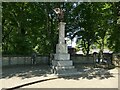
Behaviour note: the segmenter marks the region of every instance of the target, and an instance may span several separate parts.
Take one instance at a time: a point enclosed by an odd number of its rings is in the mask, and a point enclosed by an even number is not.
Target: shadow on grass
[[[51,71],[49,70],[51,70],[49,66],[45,65],[33,65],[35,66],[29,65],[22,65],[20,66],[3,67],[2,70],[2,78],[8,78],[17,77],[21,77],[22,79],[35,77],[38,76],[46,76],[46,74],[51,74]]]
[[[84,79],[91,80],[96,78],[97,79],[103,80],[104,79],[114,78],[115,77],[113,73],[110,73],[110,71],[103,69],[96,69],[90,68],[92,69],[86,69],[82,71],[82,74],[78,75],[74,75],[68,76],[70,75],[66,76],[60,76],[60,78],[68,79],[72,79],[77,80]]]
[[[96,78],[102,80],[103,79],[107,79],[115,76],[113,75],[118,73],[111,73],[109,70],[116,68],[113,66],[109,68],[94,68],[94,66],[89,64],[85,64],[83,65],[75,65],[78,72],[82,72],[83,73],[79,75],[67,76],[63,78],[66,79],[72,79],[79,80],[81,78],[82,79],[86,79],[90,80]]]
[[[17,66],[7,67],[3,67],[2,74],[2,78],[8,78],[17,77],[21,77],[22,79],[36,77],[43,76],[47,77],[47,74],[52,74],[51,72],[51,68],[47,65],[35,65],[33,66],[29,65],[25,66],[27,65],[23,65],[21,66]],[[66,76],[59,76],[59,78],[69,79],[73,79],[78,80],[81,78],[82,79],[88,79],[90,80],[96,78],[103,79],[107,79],[111,77],[114,77],[113,73],[110,72],[109,69],[98,68],[94,68],[93,65],[87,64],[89,65],[83,64],[81,65],[75,64],[75,66],[79,73],[80,71],[82,74],[73,75],[69,75],[69,74]],[[113,69],[112,67],[111,69]]]

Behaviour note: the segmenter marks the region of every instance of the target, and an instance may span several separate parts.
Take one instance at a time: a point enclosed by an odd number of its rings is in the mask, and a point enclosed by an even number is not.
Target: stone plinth
[[[66,44],[57,44],[56,47],[56,53],[68,53],[68,49]]]
[[[63,67],[64,67],[68,66],[66,67],[71,66],[73,65],[73,63],[70,59],[69,61],[67,60],[62,61],[64,60],[55,60],[53,63],[54,66]]]
[[[70,54],[64,53],[57,53],[54,55],[54,59],[57,60],[69,60],[70,58]]]

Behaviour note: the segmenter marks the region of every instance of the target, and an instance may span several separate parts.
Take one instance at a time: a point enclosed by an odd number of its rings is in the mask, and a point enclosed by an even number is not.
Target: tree
[[[111,15],[112,21],[110,35],[110,37],[108,39],[108,45],[110,48],[111,49],[115,52],[120,52],[120,39],[119,35],[120,37],[120,32],[119,27],[120,29],[120,24],[117,24],[117,21],[119,17],[119,14],[120,2],[116,2],[112,3],[112,8],[111,6],[112,13],[112,17]]]
[[[85,54],[89,55],[90,47],[94,42],[95,38],[95,31],[94,26],[96,22],[96,16],[95,18],[96,14],[96,10],[95,12],[96,8],[95,10],[96,7],[94,5],[96,4],[92,3],[80,3],[80,5],[79,3],[73,11],[73,15],[74,13],[73,19],[75,19],[72,25],[74,25],[74,29],[77,30],[79,30],[75,35],[81,36],[82,38],[81,44],[80,44],[82,47]]]
[[[64,21],[66,22],[66,28],[65,26],[66,33],[71,32],[71,38],[72,40],[75,35],[77,35],[81,37],[80,41],[80,46],[82,47],[84,52],[88,55],[93,44],[94,45],[99,46],[98,49],[99,47],[102,51],[105,47],[107,47],[115,51],[115,52],[119,52],[120,50],[119,29],[119,24],[116,24],[118,19],[118,17],[116,13],[118,13],[119,9],[119,3],[105,3],[107,2],[101,3],[95,3],[91,2],[87,3],[81,2],[80,3],[76,2],[75,3],[69,2],[58,2],[54,3],[46,2],[13,2],[15,3],[7,2],[3,2],[2,7],[3,5],[2,16],[2,31],[3,35],[2,36],[2,50],[3,54],[29,54],[35,51],[43,55],[51,53],[55,53],[55,48],[58,41],[58,21],[57,16],[54,11],[53,9],[55,8],[59,8],[63,9],[65,14],[64,19],[65,17]]]
[[[22,3],[16,2],[12,3],[8,2],[10,3],[3,3],[3,16],[2,20],[3,26],[3,38],[2,36],[3,44],[3,53],[23,54],[28,54],[32,52],[34,49],[37,53],[38,52],[41,54],[46,54],[50,52],[52,51],[50,50],[54,50],[53,46],[55,46],[57,34],[57,30],[56,28],[57,26],[55,17],[54,19],[55,14],[52,11],[51,6],[55,4],[49,3],[40,3],[34,2],[36,3],[30,3],[26,2]],[[55,33],[56,35],[54,35]]]

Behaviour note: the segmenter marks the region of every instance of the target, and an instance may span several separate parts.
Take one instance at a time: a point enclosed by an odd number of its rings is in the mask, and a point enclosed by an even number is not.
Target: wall
[[[113,61],[112,61],[115,66],[119,66],[120,68],[120,53],[116,53],[118,54],[113,54]]]
[[[2,66],[18,65],[22,65],[22,64],[26,65],[30,65],[32,62],[31,57],[29,56],[3,56],[2,59]],[[93,55],[91,55],[88,57],[87,57],[83,55],[72,55],[70,59],[72,60],[74,64],[94,64],[94,60]],[[49,60],[49,56],[38,56],[36,59],[36,64],[48,65],[50,63]],[[118,61],[117,57],[116,59],[114,55],[113,59],[114,61],[112,62],[114,62]],[[110,61],[110,56],[112,55],[107,55],[107,56],[109,59]],[[120,61],[120,58],[119,59]]]
[[[26,65],[30,65],[32,62],[32,61],[30,56],[23,56],[25,57],[21,56],[3,56],[2,59],[2,66],[6,66],[17,65],[24,65],[22,64]],[[90,56],[88,59],[86,56],[78,55],[73,55],[75,56],[71,56],[71,60],[73,60],[73,63],[77,64],[76,63],[78,64],[81,63],[93,63],[93,57]],[[49,57],[47,56],[38,56],[36,59],[36,64],[41,64],[44,65],[42,64],[47,65],[49,64]]]
[[[17,65],[28,65],[32,64],[32,61],[30,56],[23,56],[25,57],[21,56],[3,56],[2,59],[2,66],[6,66]],[[49,60],[48,56],[38,56],[36,59],[36,64],[48,64],[48,58]]]
[[[85,57],[87,56],[79,55],[73,55],[72,57],[71,55],[71,60],[73,60],[74,64],[93,64],[94,63],[93,56]]]

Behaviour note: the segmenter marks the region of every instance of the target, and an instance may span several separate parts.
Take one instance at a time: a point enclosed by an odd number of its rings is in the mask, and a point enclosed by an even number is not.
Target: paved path
[[[118,88],[118,70],[116,69],[117,68],[108,70],[103,69],[95,68],[97,69],[91,68],[93,69],[89,68],[83,69],[78,68],[78,71],[82,71],[83,73],[79,75],[75,76],[63,77],[58,77],[50,73],[50,68],[46,66],[39,66],[35,67],[27,66],[28,67],[23,67],[3,68],[3,78],[0,79],[1,82],[2,80],[2,88],[14,88],[12,87],[21,88]]]

